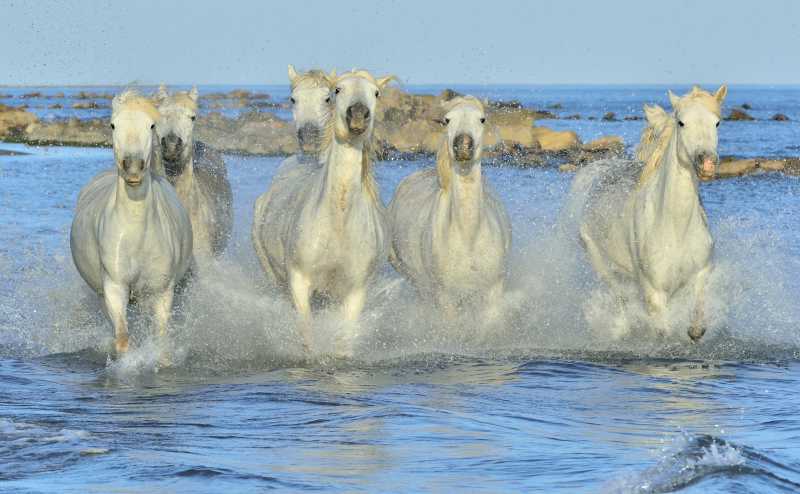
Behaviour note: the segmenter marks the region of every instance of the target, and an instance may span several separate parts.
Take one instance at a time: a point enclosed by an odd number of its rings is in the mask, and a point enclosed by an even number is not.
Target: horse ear
[[[720,106],[722,104],[727,95],[727,85],[723,84],[718,89],[714,94],[714,96]]]
[[[381,88],[385,87],[388,83],[394,80],[396,80],[396,77],[392,75],[388,75],[388,76],[383,77],[376,80],[378,87]]]
[[[676,95],[670,90],[668,90],[668,96],[671,104],[674,109],[678,104],[681,98]]]
[[[666,120],[668,116],[666,112],[663,108],[658,105],[644,105],[644,112],[647,120],[650,125],[657,128],[661,126]]]
[[[331,86],[335,85],[337,78],[337,74],[335,69],[332,69],[329,74],[325,75],[328,84]]]
[[[168,96],[167,86],[163,83],[161,83],[158,89],[155,97],[157,101],[165,100]]]
[[[193,86],[189,93],[189,97],[195,102],[197,102],[199,96],[199,92],[196,85],[194,86]]]
[[[288,64],[288,75],[290,82],[290,83],[294,83],[298,76],[297,72],[292,64]]]

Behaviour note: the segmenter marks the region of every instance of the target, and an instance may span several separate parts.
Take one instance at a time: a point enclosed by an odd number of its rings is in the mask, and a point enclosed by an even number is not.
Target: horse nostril
[[[183,141],[181,137],[178,137],[177,140],[177,144],[178,146],[182,146],[183,145]]]
[[[166,146],[166,142],[167,142],[165,137],[162,137],[161,140],[161,144],[162,146]]]
[[[461,149],[472,150],[474,146],[474,142],[473,138],[469,135],[465,134],[459,134],[454,140],[454,148]]]
[[[123,168],[127,170],[129,166],[129,160],[126,158],[125,157],[122,161]]]

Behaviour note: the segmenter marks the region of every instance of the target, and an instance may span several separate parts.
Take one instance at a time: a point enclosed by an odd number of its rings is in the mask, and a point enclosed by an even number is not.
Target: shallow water
[[[182,492],[300,490],[392,492],[462,490],[473,492],[792,492],[800,490],[799,341],[800,248],[796,219],[800,213],[800,180],[773,174],[703,184],[702,195],[717,243],[717,266],[711,280],[710,331],[700,345],[690,345],[681,333],[659,338],[642,327],[620,342],[607,337],[614,306],[594,279],[575,240],[569,193],[572,176],[549,169],[486,168],[486,173],[507,204],[515,227],[507,327],[488,330],[466,319],[446,325],[387,267],[373,287],[355,360],[332,360],[324,351],[338,327],[334,316],[320,314],[317,355],[308,361],[301,354],[288,302],[266,284],[250,247],[251,206],[278,166],[280,159],[226,156],[236,201],[235,238],[225,258],[181,298],[173,330],[175,367],[158,368],[146,323],[133,323],[134,351],[120,361],[109,360],[110,330],[96,297],[87,291],[73,268],[68,249],[68,231],[78,190],[92,175],[111,164],[109,149],[33,148],[3,144],[30,155],[0,157],[0,407],[0,490],[11,492]],[[427,163],[381,163],[375,169],[386,200],[400,179]],[[791,144],[777,139],[772,148]]]

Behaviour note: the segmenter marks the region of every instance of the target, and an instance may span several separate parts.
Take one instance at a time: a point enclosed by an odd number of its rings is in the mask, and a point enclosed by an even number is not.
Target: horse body
[[[284,166],[274,179],[268,191],[256,200],[253,239],[261,264],[272,279],[289,291],[301,319],[301,329],[306,347],[311,345],[310,323],[311,311],[310,300],[314,293],[324,294],[340,303],[344,320],[350,324],[339,340],[347,345],[336,350],[349,354],[357,328],[355,324],[364,306],[367,282],[388,254],[385,213],[372,176],[369,152],[375,104],[380,90],[388,80],[376,80],[366,72],[352,72],[337,79],[335,113],[326,126],[320,161],[299,159],[290,166]]]
[[[233,224],[232,193],[224,161],[220,155],[198,141],[193,141],[193,127],[197,110],[197,91],[179,92],[169,96],[162,85],[156,98],[159,103],[159,110],[162,116],[157,125],[165,176],[174,187],[181,202],[189,213],[192,225],[195,258],[202,261],[222,255],[229,241]]]
[[[114,127],[114,152],[118,170],[102,172],[83,188],[79,196],[71,231],[70,242],[73,259],[79,272],[89,286],[104,297],[105,306],[115,330],[117,353],[126,352],[128,345],[126,310],[130,299],[134,296],[149,306],[161,337],[165,336],[171,312],[175,285],[186,274],[192,255],[192,232],[189,217],[167,180],[151,171],[156,155],[153,129],[157,116],[143,112],[137,106],[146,104],[132,92],[126,92],[115,99],[112,120]]]
[[[696,88],[688,95],[680,99],[671,95],[676,114],[671,116],[662,111],[647,111],[650,126],[645,133],[656,129],[658,142],[642,142],[639,155],[647,160],[643,167],[626,164],[610,169],[619,176],[610,181],[606,176],[591,194],[586,217],[581,225],[581,238],[595,270],[624,303],[621,287],[628,282],[638,284],[650,315],[654,317],[660,331],[667,330],[663,316],[670,300],[681,288],[690,287],[694,291],[695,317],[688,335],[695,341],[704,335],[703,312],[706,280],[712,267],[713,243],[704,209],[700,200],[698,174],[713,174],[717,159],[717,142],[716,127],[719,122],[719,106],[727,93],[724,86],[713,96]],[[634,170],[639,172],[638,183],[632,174]],[[617,206],[623,197],[622,207]]]
[[[506,270],[506,260],[511,241],[511,226],[506,210],[489,183],[482,177],[480,159],[484,117],[482,105],[472,98],[458,98],[452,102],[446,118],[448,131],[437,157],[437,170],[420,171],[406,178],[399,186],[388,210],[392,229],[392,264],[411,281],[423,295],[432,296],[442,308],[450,312],[463,302],[477,303],[494,312],[500,305]],[[452,158],[459,153],[459,140],[464,134],[472,144],[464,156]]]

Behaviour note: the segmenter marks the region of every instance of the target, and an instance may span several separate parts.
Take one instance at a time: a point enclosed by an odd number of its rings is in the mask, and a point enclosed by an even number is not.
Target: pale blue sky
[[[51,1],[0,0],[3,27],[0,31],[0,84],[179,83],[269,84],[285,82],[287,62],[302,68],[315,67],[345,69],[362,66],[376,73],[396,73],[404,83],[530,83],[733,83],[800,84],[800,0],[685,0],[529,1],[496,0],[444,2],[432,1],[286,1],[277,2],[234,0],[185,2],[161,0]]]

